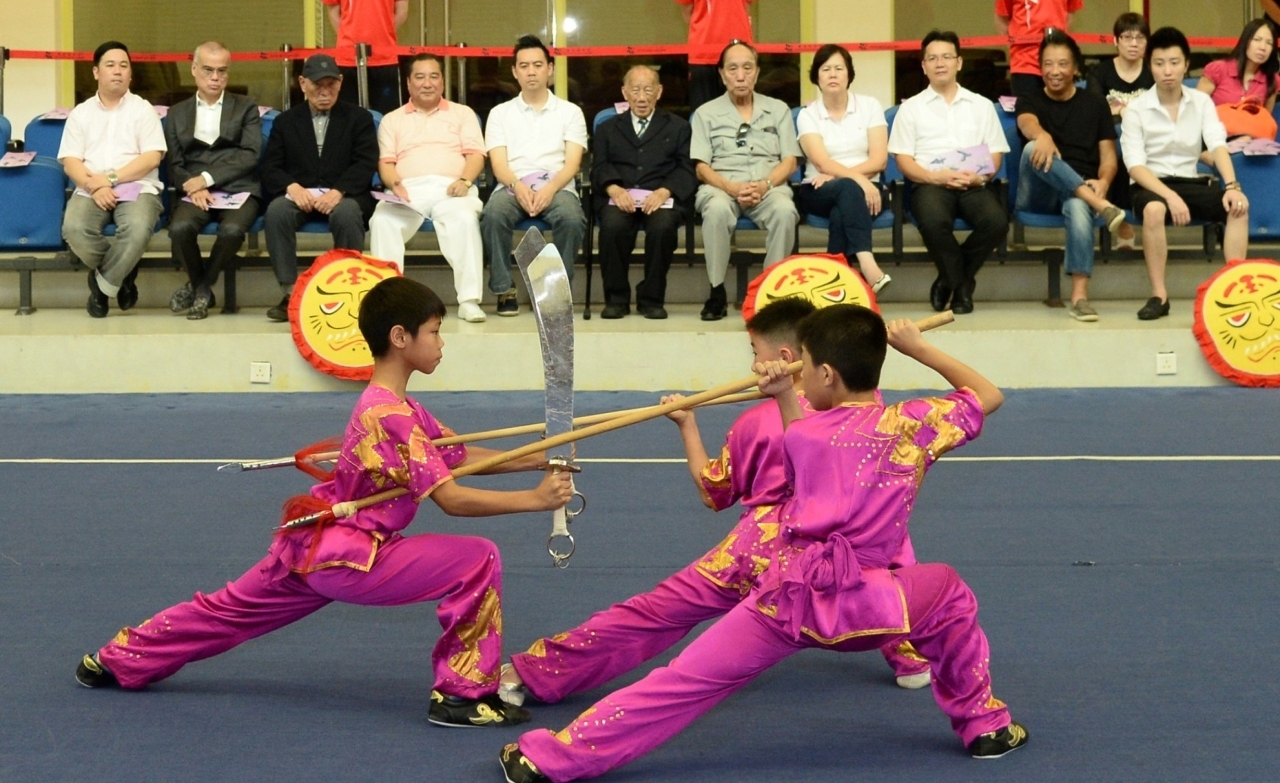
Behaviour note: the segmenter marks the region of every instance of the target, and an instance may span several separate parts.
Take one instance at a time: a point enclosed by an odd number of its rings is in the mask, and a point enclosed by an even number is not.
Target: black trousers
[[[980,268],[1007,233],[1009,219],[995,192],[989,188],[956,190],[934,185],[913,184],[911,191],[911,209],[926,247],[933,258],[941,280],[952,290],[958,290],[962,284],[972,284]],[[962,245],[957,241],[953,227],[956,216],[962,218],[974,229]]]
[[[716,65],[700,65],[690,64],[689,69],[690,76],[689,101],[690,116],[701,105],[710,101],[725,93],[726,89]]]
[[[243,244],[245,237],[262,207],[258,198],[251,196],[240,208],[233,210],[202,210],[190,202],[178,201],[168,227],[174,261],[186,268],[193,291],[198,291],[203,287],[212,287],[229,261],[233,260]],[[203,228],[211,221],[218,221],[216,238],[206,265],[196,239]]]
[[[677,247],[678,233],[683,217],[679,209],[659,209],[647,216],[637,208],[636,213],[628,214],[611,205],[604,205],[600,214],[599,247],[600,264],[606,304],[629,305],[631,296],[628,269],[639,230],[645,230],[644,279],[636,286],[636,302],[639,309],[664,306],[667,273]]]
[[[371,66],[367,68],[369,108],[386,115],[402,105],[400,98],[400,73],[398,64],[397,65]],[[339,98],[358,105],[358,90],[357,67],[339,67],[343,77],[340,89]]]

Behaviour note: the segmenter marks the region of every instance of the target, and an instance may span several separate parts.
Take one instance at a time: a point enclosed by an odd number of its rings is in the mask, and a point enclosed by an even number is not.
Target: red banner
[[[548,47],[554,56],[577,57],[679,56],[690,54],[691,46],[680,45],[641,45]],[[401,56],[429,53],[447,57],[511,57],[512,46],[486,46],[444,45],[438,46],[396,46],[396,53]],[[231,55],[234,62],[300,60],[321,52],[334,54],[336,49],[311,49],[300,48],[287,51],[236,52]],[[8,58],[18,60],[58,60],[91,61],[93,53],[7,49]],[[842,42],[844,47],[853,52],[915,51],[920,45],[918,41]],[[982,36],[961,39],[963,48],[1003,48],[1015,43],[1039,43],[1039,37]],[[758,43],[753,45],[759,52],[767,54],[798,54],[816,52],[824,43]],[[191,53],[155,53],[137,52],[130,55],[135,62],[188,62],[191,58]],[[1232,49],[1236,43],[1235,38],[1190,38],[1191,47],[1201,49]],[[1077,33],[1072,36],[1079,44],[1111,44],[1115,38],[1109,33]]]

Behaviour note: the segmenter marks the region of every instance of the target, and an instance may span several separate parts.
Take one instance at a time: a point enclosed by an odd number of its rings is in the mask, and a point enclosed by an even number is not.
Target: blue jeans
[[[1030,142],[1024,148],[1020,164],[1016,209],[1037,214],[1052,215],[1061,213],[1065,220],[1066,235],[1065,252],[1065,269],[1068,274],[1091,276],[1094,263],[1094,215],[1092,209],[1081,199],[1073,195],[1074,191],[1085,183],[1084,179],[1060,158],[1054,158],[1048,172],[1037,168],[1030,162],[1036,143]]]
[[[529,217],[515,197],[500,186],[493,191],[481,215],[481,233],[485,255],[490,266],[488,285],[493,294],[503,294],[512,288],[512,257],[513,233],[517,223]],[[556,193],[547,209],[537,217],[550,224],[555,245],[560,252],[568,278],[572,281],[575,262],[586,231],[586,219],[578,197],[570,191],[562,190]]]

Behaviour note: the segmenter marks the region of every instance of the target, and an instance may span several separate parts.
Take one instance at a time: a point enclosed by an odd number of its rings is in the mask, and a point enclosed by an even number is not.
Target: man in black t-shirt
[[[1075,88],[1075,81],[1082,59],[1079,47],[1067,34],[1057,30],[1047,33],[1040,46],[1040,61],[1045,84],[1043,91],[1024,96],[1017,102],[1017,122],[1020,131],[1028,140],[1020,162],[1017,210],[1043,214],[1061,214],[1066,222],[1065,266],[1072,279],[1070,315],[1079,321],[1098,321],[1097,311],[1087,301],[1087,287],[1094,260],[1094,234],[1095,214],[1113,231],[1124,221],[1124,212],[1105,198],[1117,168],[1114,125],[1106,101],[1093,93]]]

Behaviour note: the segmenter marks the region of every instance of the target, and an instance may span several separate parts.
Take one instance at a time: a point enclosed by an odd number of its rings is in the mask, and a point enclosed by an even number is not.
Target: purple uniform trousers
[[[896,640],[910,639],[923,656],[933,663],[933,688],[935,699],[966,746],[980,734],[1000,730],[1011,722],[1006,706],[991,694],[987,640],[977,622],[977,602],[969,588],[948,565],[930,564],[905,567],[893,572],[903,591],[912,627],[908,634],[895,636],[856,636],[828,646],[804,635],[798,641],[785,632],[780,623],[759,613],[752,598],[737,605],[721,620],[692,642],[670,665],[654,670],[643,680],[603,698],[559,733],[544,729],[527,732],[518,740],[521,751],[543,774],[556,783],[599,776],[654,749],[764,671],[790,655],[811,646],[843,651],[870,651]]]
[[[269,556],[226,587],[211,594],[196,593],[192,600],[162,611],[137,627],[125,628],[99,652],[99,658],[124,688],[137,689],[172,675],[189,662],[208,658],[307,616],[334,601],[373,606],[392,606],[438,600],[437,614],[443,632],[432,653],[436,689],[448,695],[475,698],[495,692],[501,657],[501,562],[496,545],[484,538],[431,534],[402,537],[395,533],[382,544],[369,571],[339,566],[316,571],[304,577],[294,572],[273,581],[268,576],[275,558]]]

